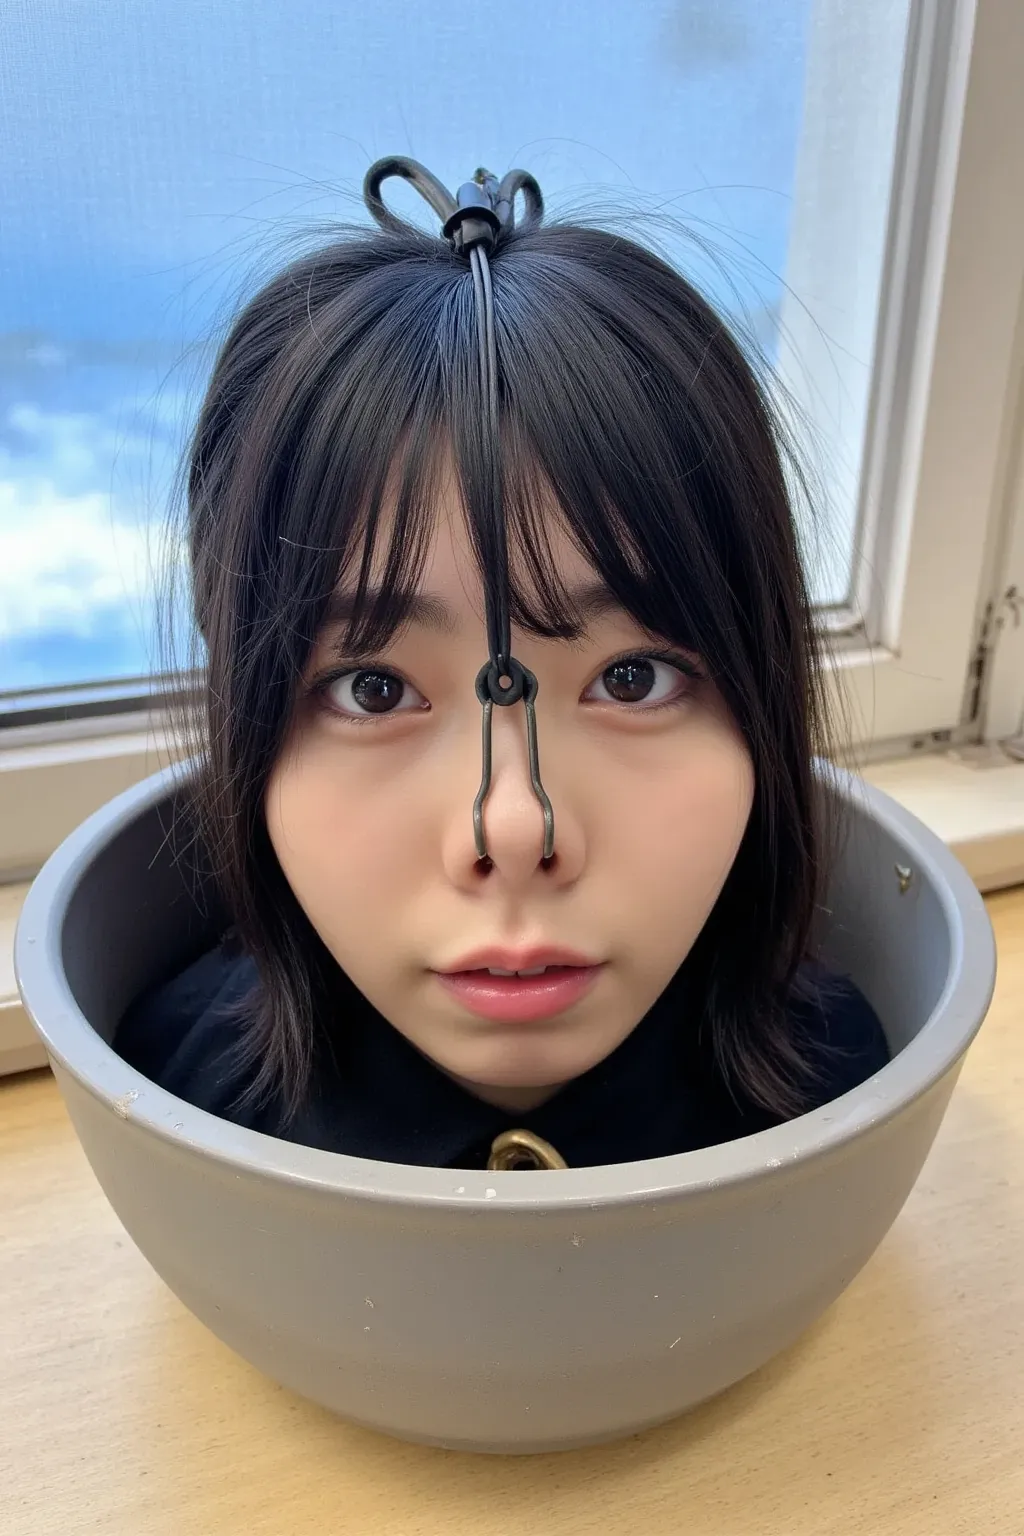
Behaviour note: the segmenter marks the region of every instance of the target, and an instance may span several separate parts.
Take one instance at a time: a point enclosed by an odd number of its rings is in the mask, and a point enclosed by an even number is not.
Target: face
[[[619,609],[596,612],[582,641],[546,640],[513,630],[513,655],[538,678],[536,713],[541,778],[554,812],[555,857],[543,860],[543,813],[531,785],[523,704],[492,711],[492,778],[483,813],[488,862],[478,861],[471,810],[481,779],[481,709],[473,683],[488,654],[482,592],[456,491],[450,483],[440,494],[432,542],[419,591],[435,601],[380,654],[347,658],[337,651],[344,625],[325,625],[311,657],[285,745],[269,783],[265,807],[270,838],[288,882],[329,952],[374,1007],[436,1065],[482,1098],[512,1110],[530,1108],[609,1055],[627,1037],[668,984],[704,926],[738,852],[753,802],[755,774],[743,739],[696,655],[673,652],[673,661],[651,656],[667,646]],[[506,965],[536,966],[530,949],[567,949],[583,964],[531,978],[490,977],[476,951],[510,950]],[[553,554],[568,586],[593,587],[598,578],[564,534],[551,533]]]

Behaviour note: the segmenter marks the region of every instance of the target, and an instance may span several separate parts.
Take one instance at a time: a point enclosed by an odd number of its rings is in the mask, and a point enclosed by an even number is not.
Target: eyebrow
[[[399,617],[399,626],[412,625],[450,636],[457,634],[460,626],[456,613],[445,600],[436,594],[416,592],[399,592],[393,595]],[[604,583],[592,582],[568,590],[569,599],[582,615],[586,623],[610,613],[625,613],[624,606]],[[350,623],[355,614],[355,594],[334,591],[329,599],[323,621],[325,626],[338,626]],[[369,588],[365,594],[365,606],[370,607],[382,598],[381,589]]]

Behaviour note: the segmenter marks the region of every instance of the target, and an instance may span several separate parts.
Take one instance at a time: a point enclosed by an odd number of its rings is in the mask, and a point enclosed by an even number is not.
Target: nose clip
[[[490,788],[492,765],[492,717],[494,703],[507,708],[523,699],[526,712],[529,766],[532,789],[542,808],[544,823],[543,859],[552,858],[554,847],[554,823],[553,810],[540,778],[535,706],[538,684],[534,674],[513,658],[500,658],[484,663],[476,679],[476,693],[483,707],[482,728],[482,779],[473,807],[474,836],[478,861],[488,859],[483,822],[483,806]],[[502,676],[510,678],[508,687],[501,687]]]
[[[525,205],[524,229],[539,226],[544,214],[543,196],[535,179],[523,170],[512,170],[500,181],[485,169],[478,169],[472,181],[460,185],[456,197],[418,161],[391,155],[375,162],[365,176],[364,200],[376,223],[388,231],[408,231],[409,227],[388,208],[381,197],[382,182],[397,176],[409,181],[443,222],[443,235],[457,254],[466,258],[472,273],[485,449],[489,464],[489,497],[499,562],[505,563],[505,537],[501,503],[501,481],[499,469],[498,359],[489,253],[494,253],[502,240],[516,229],[515,202],[521,195]],[[554,819],[551,805],[540,779],[534,703],[538,686],[536,677],[509,655],[511,645],[506,596],[499,595],[494,601],[488,588],[487,619],[490,656],[476,678],[476,693],[483,706],[483,768],[481,785],[473,806],[474,835],[478,860],[488,860],[482,813],[491,778],[491,733],[493,705],[509,706],[523,699],[526,710],[531,783],[544,815],[543,858],[549,860],[554,852]],[[501,677],[510,678],[508,687],[501,687]]]

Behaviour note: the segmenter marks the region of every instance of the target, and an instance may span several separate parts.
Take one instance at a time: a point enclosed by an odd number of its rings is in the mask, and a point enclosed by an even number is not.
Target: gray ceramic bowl
[[[151,980],[171,973],[213,940],[219,917],[213,906],[203,915],[169,849],[177,770],[157,775],[114,800],[82,825],[51,858],[29,891],[16,937],[16,969],[24,1002],[41,1036],[86,1155],[124,1226],[163,1279],[213,1332],[268,1375],[352,1419],[405,1438],[501,1453],[566,1448],[620,1436],[669,1418],[737,1381],[789,1344],[841,1293],[879,1244],[908,1196],[938,1130],[965,1053],[987,1010],[995,980],[994,943],[984,904],[961,866],[929,831],[887,797],[845,774],[818,767],[827,791],[845,802],[851,830],[829,903],[826,956],[856,979],[884,1021],[896,1057],[881,1073],[841,1099],[781,1127],[705,1150],[646,1162],[554,1172],[456,1172],[367,1161],[310,1149],[235,1127],[160,1090],[121,1060],[107,1044],[126,1005]]]

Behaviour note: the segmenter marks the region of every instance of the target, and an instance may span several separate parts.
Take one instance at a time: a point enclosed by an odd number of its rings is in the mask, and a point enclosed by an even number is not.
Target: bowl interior
[[[172,976],[217,941],[229,920],[186,812],[180,786],[169,782],[161,795],[150,795],[77,870],[61,925],[60,946],[67,985],[92,1028],[109,1044],[124,1010],[147,987]],[[914,846],[914,822],[893,806],[894,816],[879,818],[877,796],[851,780],[825,792],[841,795],[845,826],[843,844],[815,937],[824,960],[854,979],[881,1017],[894,1054],[902,1050],[931,1016],[954,968],[957,933],[956,910],[925,847]]]

